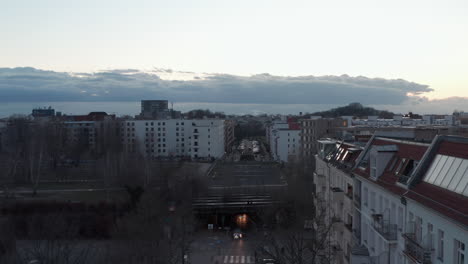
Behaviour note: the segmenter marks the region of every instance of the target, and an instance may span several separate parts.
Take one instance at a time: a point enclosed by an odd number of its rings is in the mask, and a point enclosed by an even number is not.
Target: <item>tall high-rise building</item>
[[[180,118],[181,114],[180,111],[174,111],[173,109],[169,109],[169,105],[168,100],[142,100],[141,103],[141,112],[140,117],[144,119],[163,119]]]

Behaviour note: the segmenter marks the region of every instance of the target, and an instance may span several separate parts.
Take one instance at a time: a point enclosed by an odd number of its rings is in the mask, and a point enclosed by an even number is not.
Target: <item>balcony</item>
[[[402,235],[405,241],[405,245],[404,254],[415,263],[426,264],[432,264],[432,256],[434,249],[433,238],[433,234],[428,234],[423,238],[417,238],[421,236],[416,235],[414,222],[407,225],[407,232]]]
[[[397,238],[397,225],[395,224],[390,224],[390,221],[386,220],[384,220],[382,214],[373,214],[372,216],[374,221],[372,223],[373,228],[381,235],[387,240],[390,242],[396,242]]]

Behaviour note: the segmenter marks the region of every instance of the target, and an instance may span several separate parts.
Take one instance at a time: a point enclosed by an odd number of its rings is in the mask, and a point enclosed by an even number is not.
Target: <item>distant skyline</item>
[[[343,75],[377,77],[392,79],[399,78],[428,85],[435,90],[425,95],[431,98],[443,98],[453,96],[468,96],[468,5],[468,1],[460,0],[436,1],[404,0],[380,1],[365,0],[347,1],[233,1],[208,0],[188,1],[158,1],[150,0],[128,1],[103,0],[61,1],[8,0],[2,2],[0,13],[0,31],[2,35],[0,46],[0,67],[18,67],[29,66],[47,70],[74,72],[91,72],[104,69],[128,68],[145,69],[160,67],[184,71],[233,74],[246,76],[263,73],[282,76],[319,75]]]

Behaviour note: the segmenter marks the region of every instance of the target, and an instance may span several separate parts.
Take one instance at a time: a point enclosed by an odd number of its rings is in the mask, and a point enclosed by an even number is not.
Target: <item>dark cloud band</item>
[[[378,78],[340,76],[310,76],[290,77],[274,76],[267,74],[260,74],[247,77],[223,74],[212,74],[207,77],[186,81],[178,81],[164,80],[158,77],[158,71],[148,73],[133,69],[124,69],[105,71],[94,73],[68,73],[38,70],[33,68],[0,68],[0,101],[9,102],[32,101],[137,101],[143,98],[162,98],[182,102],[199,102],[268,104],[344,104],[355,101],[365,104],[399,104],[405,102],[408,98],[407,93],[419,94],[433,90],[426,85],[419,84],[400,79],[393,80]]]

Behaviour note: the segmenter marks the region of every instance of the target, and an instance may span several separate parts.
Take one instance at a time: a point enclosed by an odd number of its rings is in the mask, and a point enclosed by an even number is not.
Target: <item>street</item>
[[[220,231],[216,232],[204,231],[196,234],[190,249],[190,264],[213,264],[236,263],[255,263],[255,250],[258,246],[260,241],[259,237],[254,233],[256,232],[247,233],[244,238],[236,240],[232,239],[231,235],[228,233]]]

